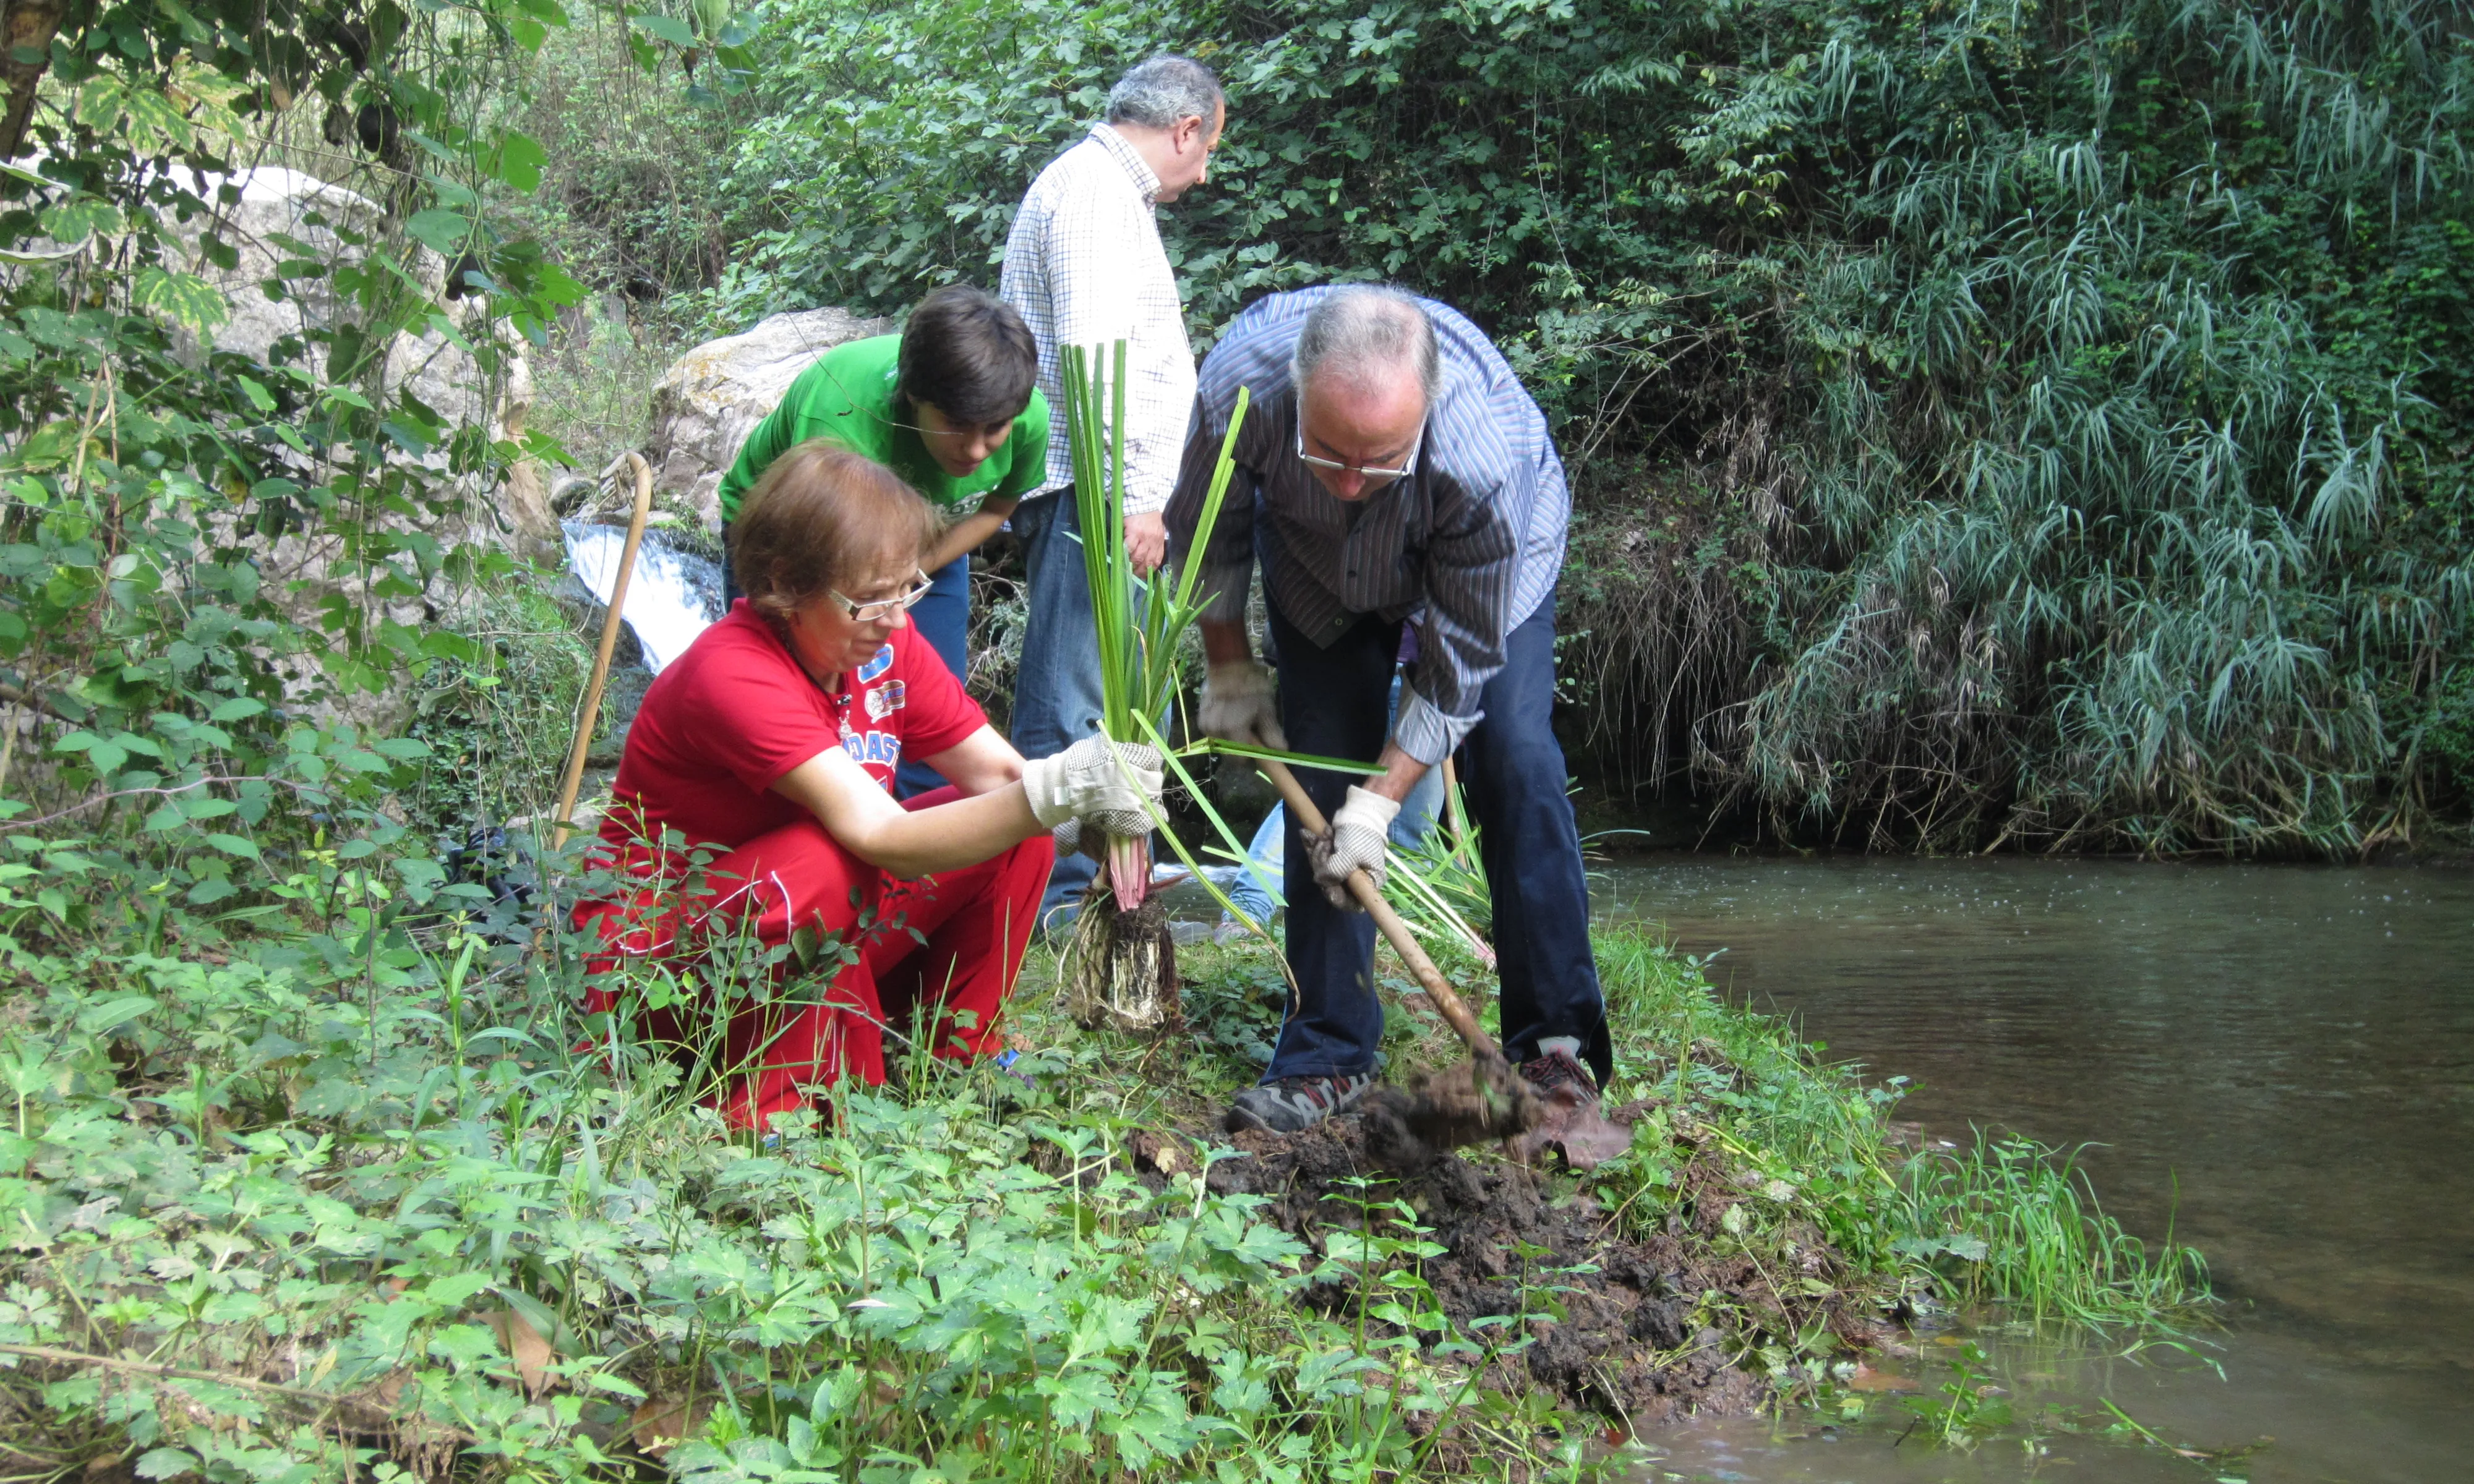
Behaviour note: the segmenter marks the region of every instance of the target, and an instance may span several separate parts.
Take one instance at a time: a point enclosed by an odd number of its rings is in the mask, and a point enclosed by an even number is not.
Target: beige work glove
[[[1346,885],[1350,873],[1363,868],[1378,892],[1385,882],[1385,851],[1390,826],[1401,808],[1400,803],[1363,787],[1352,785],[1342,807],[1330,817],[1328,832],[1308,838],[1307,849],[1316,880],[1332,905],[1341,910],[1362,910]]]
[[[1104,833],[1128,837],[1149,836],[1165,779],[1158,752],[1148,745],[1114,742],[1097,735],[1078,742],[1049,757],[1026,761],[1022,782],[1032,813],[1041,825],[1054,831],[1070,823]],[[1071,850],[1060,840],[1060,850]]]
[[[1206,735],[1285,752],[1288,746],[1278,719],[1273,672],[1251,659],[1212,665],[1207,671],[1195,719],[1197,728]]]

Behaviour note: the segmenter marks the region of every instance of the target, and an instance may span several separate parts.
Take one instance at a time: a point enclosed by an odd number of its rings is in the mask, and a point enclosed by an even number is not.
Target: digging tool
[[[1471,1065],[1427,1075],[1413,1091],[1385,1089],[1369,1101],[1370,1146],[1391,1162],[1416,1167],[1431,1161],[1436,1150],[1499,1137],[1513,1159],[1526,1164],[1549,1147],[1562,1147],[1569,1163],[1589,1168],[1630,1146],[1630,1127],[1606,1120],[1591,1104],[1566,1096],[1542,1099],[1513,1067],[1363,869],[1350,873],[1347,887],[1471,1054]],[[1256,758],[1257,766],[1277,789],[1299,827],[1312,835],[1326,832],[1328,824],[1286,765],[1276,759]]]
[[[631,450],[613,462],[602,473],[602,484],[611,485],[622,467],[632,469],[635,485],[635,499],[599,636],[595,658],[584,696],[574,737],[564,773],[551,846],[552,853],[563,848],[572,829],[572,815],[620,625],[632,570],[649,515],[653,493],[652,469],[641,455]]]

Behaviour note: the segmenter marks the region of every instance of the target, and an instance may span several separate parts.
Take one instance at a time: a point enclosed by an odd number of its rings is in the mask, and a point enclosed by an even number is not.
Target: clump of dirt
[[[1726,1238],[1729,1209],[1743,1198],[1713,1151],[1694,1154],[1679,1175],[1680,1197],[1663,1232],[1637,1238],[1620,1233],[1613,1214],[1567,1180],[1493,1158],[1442,1154],[1411,1174],[1379,1157],[1361,1119],[1346,1116],[1299,1134],[1242,1133],[1222,1137],[1250,1157],[1214,1163],[1207,1178],[1213,1191],[1268,1196],[1267,1217],[1318,1249],[1327,1233],[1357,1228],[1365,1202],[1407,1201],[1444,1252],[1422,1268],[1443,1309],[1466,1334],[1471,1320],[1528,1312],[1532,1345],[1497,1362],[1486,1382],[1507,1392],[1547,1387],[1570,1405],[1596,1411],[1630,1429],[1654,1425],[1691,1412],[1741,1413],[1756,1410],[1774,1395],[1771,1385],[1737,1363],[1765,1339],[1808,1334],[1819,1324],[1855,1351],[1877,1348],[1889,1332],[1860,1297],[1846,1290],[1847,1264],[1809,1232],[1786,1245],[1791,1257],[1763,1263]],[[1161,1174],[1192,1157],[1171,1141],[1148,1135],[1134,1142],[1137,1165]],[[1353,1304],[1352,1293],[1325,1285],[1311,1297],[1335,1310]],[[1363,1176],[1387,1182],[1369,1188],[1344,1183]],[[1617,1116],[1639,1116],[1639,1104]]]

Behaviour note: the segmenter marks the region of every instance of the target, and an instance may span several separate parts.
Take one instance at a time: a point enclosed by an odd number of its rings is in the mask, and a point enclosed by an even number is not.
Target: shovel
[[[1426,1075],[1412,1092],[1384,1089],[1370,1104],[1370,1142],[1388,1161],[1415,1168],[1430,1161],[1437,1150],[1496,1137],[1518,1163],[1532,1163],[1549,1148],[1560,1148],[1572,1165],[1589,1169],[1630,1147],[1631,1128],[1606,1119],[1577,1089],[1562,1088],[1542,1097],[1512,1066],[1362,868],[1349,874],[1347,888],[1472,1055],[1470,1065]],[[1327,823],[1284,762],[1258,757],[1257,765],[1275,786],[1300,828],[1313,835],[1326,832]]]

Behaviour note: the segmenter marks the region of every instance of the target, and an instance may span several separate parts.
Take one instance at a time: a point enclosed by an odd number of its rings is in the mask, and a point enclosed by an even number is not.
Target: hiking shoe
[[[1319,1075],[1283,1078],[1275,1083],[1246,1089],[1237,1094],[1225,1121],[1228,1132],[1258,1131],[1292,1133],[1305,1130],[1355,1105],[1374,1084],[1372,1073],[1343,1076]]]
[[[1544,1102],[1568,1106],[1580,1103],[1595,1104],[1600,1096],[1594,1078],[1587,1067],[1571,1055],[1559,1049],[1518,1064],[1518,1071]]]

